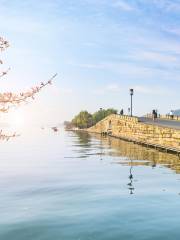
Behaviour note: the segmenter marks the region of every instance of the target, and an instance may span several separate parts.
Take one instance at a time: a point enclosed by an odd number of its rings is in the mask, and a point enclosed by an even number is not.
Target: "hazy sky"
[[[39,1],[35,0],[13,1],[0,0],[0,35],[10,41],[11,47],[1,55],[5,63],[12,68],[8,76],[1,80],[1,92],[8,89],[19,90],[25,89],[43,80],[47,79],[56,72],[59,74],[53,85],[44,90],[33,103],[22,108],[28,117],[43,122],[61,122],[66,119],[70,119],[77,112],[84,109],[94,111],[100,108],[113,107],[119,109],[123,108],[126,112],[130,102],[129,88],[135,88],[134,103],[135,114],[141,114],[151,111],[154,107],[162,112],[167,112],[171,109],[180,108],[180,99],[179,95],[180,85],[180,0],[174,0],[47,0]]]

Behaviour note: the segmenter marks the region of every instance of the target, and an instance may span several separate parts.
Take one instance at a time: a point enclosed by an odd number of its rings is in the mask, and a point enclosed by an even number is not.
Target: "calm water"
[[[180,233],[180,161],[176,156],[159,152],[115,139],[107,138],[102,138],[98,135],[89,135],[85,133],[60,132],[56,133],[48,129],[32,129],[23,133],[20,137],[12,139],[7,142],[2,141],[0,147],[1,156],[0,165],[0,240],[96,240],[165,239],[179,239]]]

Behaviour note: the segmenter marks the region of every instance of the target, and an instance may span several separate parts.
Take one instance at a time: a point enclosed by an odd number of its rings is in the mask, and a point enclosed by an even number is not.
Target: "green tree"
[[[77,127],[81,129],[88,128],[94,125],[98,122],[105,118],[106,117],[112,114],[117,114],[117,110],[112,108],[108,108],[110,109],[101,109],[93,114],[91,114],[87,111],[82,111],[77,115],[73,118],[70,125]]]
[[[117,110],[112,108],[108,108],[110,109],[101,109],[93,114],[92,116],[93,120],[93,125],[100,121],[104,118],[112,114],[117,114]]]
[[[73,118],[72,123],[72,124],[81,129],[90,127],[91,125],[92,127],[92,115],[86,111],[81,111],[80,113]]]

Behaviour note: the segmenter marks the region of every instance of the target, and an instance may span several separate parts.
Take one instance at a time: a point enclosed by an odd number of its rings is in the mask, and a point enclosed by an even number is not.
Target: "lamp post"
[[[102,135],[102,121],[101,120],[102,120],[100,115],[101,126],[101,137]],[[100,108],[101,116],[102,114],[102,108]]]
[[[105,110],[102,108],[100,108],[100,110],[102,118],[105,118]]]
[[[131,102],[131,118],[132,116],[132,97],[134,93],[134,89],[130,89]]]

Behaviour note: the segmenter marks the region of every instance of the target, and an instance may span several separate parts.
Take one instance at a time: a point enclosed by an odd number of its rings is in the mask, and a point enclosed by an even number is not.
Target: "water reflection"
[[[133,175],[132,171],[133,169],[132,158],[131,160],[130,171],[129,178],[130,182],[128,183],[129,191],[130,189],[130,194],[134,194],[134,192],[133,192],[135,188],[134,189],[133,182]]]
[[[55,135],[50,128],[44,131],[31,128],[24,132],[21,137],[9,144],[2,144],[1,152],[0,171],[0,239],[27,240],[51,239],[56,240],[84,239],[105,240],[111,239],[115,240],[124,239],[129,240],[154,239],[176,239],[180,236],[179,223],[180,219],[178,209],[180,209],[180,201],[179,188],[180,178],[170,170],[159,167],[163,165],[179,171],[179,160],[176,156],[149,149],[130,143],[111,138],[105,138],[98,135],[60,131]],[[136,167],[141,165],[146,167]],[[68,156],[70,159],[63,158]]]
[[[101,135],[100,146],[100,160],[103,160],[103,139],[105,137]]]
[[[91,147],[91,137],[89,133],[81,131],[77,131],[76,134],[78,138],[78,141],[81,146],[87,147]]]
[[[95,156],[99,156],[101,161],[103,158],[104,152],[103,150],[104,146],[104,142],[102,138],[101,137],[98,139],[92,137],[89,133],[81,131],[79,131],[75,132],[76,135],[73,134],[75,133],[69,132],[69,136],[67,137],[70,137],[72,141],[70,145],[71,151],[73,154],[74,152],[73,156],[69,157],[70,156],[64,158],[87,158],[94,155]]]
[[[180,157],[176,155],[158,151],[154,149],[148,148],[132,143],[124,141],[119,139],[108,137],[103,137],[98,134],[90,134],[86,132],[77,132],[78,139],[78,143],[76,142],[81,148],[80,152],[84,154],[87,158],[88,156],[93,154],[100,155],[100,159],[102,160],[104,155],[109,156],[115,157],[114,159],[115,163],[120,163],[118,164],[130,166],[130,174],[129,178],[131,182],[133,180],[132,171],[133,166],[149,166],[154,168],[158,165],[162,165],[170,168],[179,174],[180,172]]]

